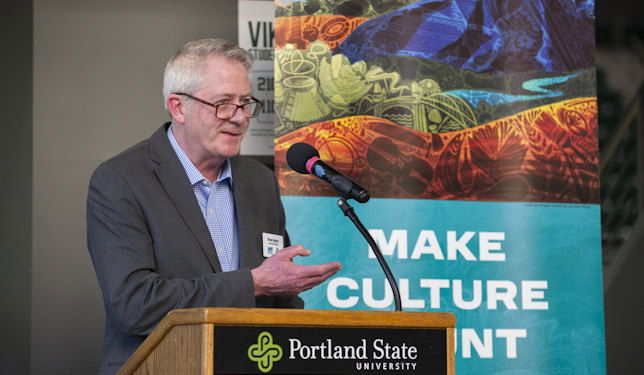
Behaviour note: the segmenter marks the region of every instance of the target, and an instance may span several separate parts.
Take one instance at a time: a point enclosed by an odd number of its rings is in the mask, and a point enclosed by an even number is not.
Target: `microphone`
[[[347,199],[351,198],[361,203],[365,203],[370,199],[370,195],[367,190],[330,166],[320,159],[318,151],[312,146],[306,143],[294,143],[288,150],[286,156],[288,164],[294,171],[303,174],[312,174],[332,185],[342,197]]]

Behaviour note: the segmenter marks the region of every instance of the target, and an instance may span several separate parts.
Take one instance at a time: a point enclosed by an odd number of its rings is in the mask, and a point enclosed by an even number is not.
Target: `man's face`
[[[218,163],[239,153],[241,142],[247,130],[250,119],[243,116],[242,110],[238,109],[233,117],[227,120],[217,119],[215,108],[193,100],[186,98],[187,104],[184,111],[185,121],[177,130],[181,132],[182,146],[193,162],[200,163]],[[211,56],[205,61],[202,79],[202,88],[191,95],[215,104],[221,104],[228,103],[241,104],[251,96],[249,76],[243,65],[238,61],[218,56]]]

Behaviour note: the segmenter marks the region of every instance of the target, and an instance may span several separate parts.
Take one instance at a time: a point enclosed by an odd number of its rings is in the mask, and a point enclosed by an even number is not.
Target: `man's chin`
[[[234,145],[227,145],[219,149],[219,154],[226,158],[230,158],[236,156],[240,153],[241,147],[241,143],[238,143]]]

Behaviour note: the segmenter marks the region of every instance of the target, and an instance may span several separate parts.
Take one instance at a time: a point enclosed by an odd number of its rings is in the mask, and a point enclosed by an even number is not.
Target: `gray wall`
[[[35,0],[34,4],[33,123],[33,260],[31,331],[31,374],[90,374],[96,371],[103,332],[104,312],[96,277],[86,247],[85,224],[85,202],[89,177],[94,168],[102,161],[149,135],[168,118],[163,109],[161,91],[163,67],[168,58],[186,41],[214,36],[237,41],[237,1],[192,0],[188,1],[164,0],[113,1],[91,0]]]
[[[0,374],[19,374],[28,372],[29,362],[29,338],[30,326],[29,322],[31,279],[30,269],[31,261],[31,234],[32,140],[32,3],[15,1],[4,5],[0,17],[0,50],[2,54],[0,61],[0,106],[4,117],[0,124],[0,322]]]
[[[0,38],[2,90],[0,96],[4,117],[0,130],[0,248],[3,258],[0,262],[0,374],[90,374],[95,372],[102,340],[104,315],[100,293],[85,243],[84,207],[89,175],[98,163],[147,136],[167,118],[161,103],[161,77],[164,61],[185,41],[212,35],[236,41],[237,27],[236,0],[111,0],[36,0],[8,2],[0,15]],[[606,299],[607,339],[610,369],[637,369],[633,355],[628,361],[614,353],[630,353],[628,337],[634,337],[633,332],[641,333],[641,303],[634,305],[631,300],[642,283],[641,268],[644,260],[640,254],[616,281]]]
[[[641,292],[644,285],[644,252],[641,245],[632,250],[604,296],[605,306],[606,347],[608,374],[632,374],[641,373],[644,368],[642,361],[642,353],[644,353],[644,343],[642,339],[644,335],[644,299]],[[644,239],[644,234],[633,234],[639,237],[641,244]]]

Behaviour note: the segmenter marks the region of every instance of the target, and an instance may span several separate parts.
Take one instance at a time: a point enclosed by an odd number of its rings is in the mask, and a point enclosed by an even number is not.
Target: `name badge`
[[[263,253],[264,257],[269,257],[276,253],[284,247],[284,241],[283,236],[275,234],[267,233],[262,233],[263,245]]]

